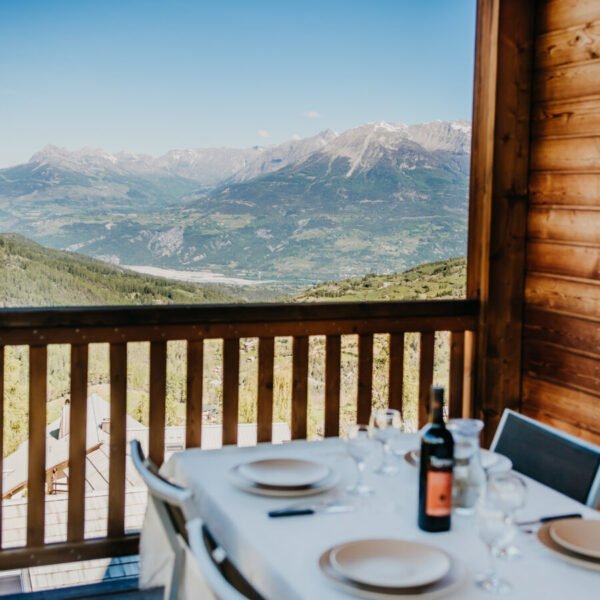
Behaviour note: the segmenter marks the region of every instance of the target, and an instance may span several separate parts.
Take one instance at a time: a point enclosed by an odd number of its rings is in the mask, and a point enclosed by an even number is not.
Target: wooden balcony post
[[[4,373],[5,365],[4,360],[5,354],[4,347],[0,344],[0,475],[3,473],[3,459],[4,437]],[[0,476],[0,548],[2,548],[2,528],[3,516],[2,512],[3,504],[2,500],[3,496],[3,477]]]
[[[83,541],[84,536],[86,453],[87,417],[88,363],[88,345],[71,345],[71,384],[69,438],[69,468],[68,491],[68,513],[67,542],[73,542]]]
[[[450,333],[450,364],[449,387],[448,413],[450,418],[459,418],[463,417],[463,401],[464,379],[464,361],[465,335],[463,331],[455,331]]]
[[[224,339],[223,354],[223,444],[237,444],[239,401],[239,338]]]
[[[164,459],[166,415],[166,377],[167,355],[167,344],[163,341],[156,341],[151,343],[150,350],[149,425],[149,456],[156,466],[161,466]]]
[[[308,396],[308,358],[309,344],[308,337],[304,336],[296,336],[293,341],[293,372],[292,395],[292,406],[291,433],[292,439],[305,439],[307,436],[307,418]]]
[[[187,343],[187,369],[186,414],[186,448],[201,447],[202,431],[203,389],[203,369],[204,351],[203,340],[189,340]]]
[[[47,346],[31,346],[29,353],[29,427],[27,505],[27,546],[41,546],[44,542],[45,514],[46,458],[46,415],[47,393]]]
[[[358,391],[357,424],[365,424],[369,422],[372,406],[373,359],[373,334],[359,334],[358,347]]]
[[[110,348],[110,438],[109,487],[108,525],[108,537],[119,537],[124,535],[125,493],[126,439],[126,411],[127,389],[127,343],[112,343]]]
[[[419,376],[418,416],[418,424],[419,428],[423,427],[428,421],[429,404],[430,389],[433,382],[434,352],[435,335],[434,332],[422,332],[420,336]]]
[[[274,338],[270,337],[260,337],[258,343],[258,379],[257,402],[257,442],[270,442],[272,438],[273,408],[274,366]]]
[[[388,394],[389,392],[388,404],[389,408],[399,410],[402,414],[403,408],[403,389],[404,367],[404,353],[405,337],[404,333],[390,334],[389,345],[389,375]]]
[[[325,437],[334,437],[339,435],[340,418],[341,368],[341,336],[337,335],[328,335],[326,339],[325,374],[325,428],[324,433]]]

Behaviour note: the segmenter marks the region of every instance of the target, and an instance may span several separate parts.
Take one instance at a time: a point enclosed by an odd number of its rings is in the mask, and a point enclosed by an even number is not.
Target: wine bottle
[[[447,429],[443,421],[444,389],[439,387],[432,387],[430,399],[430,422],[423,431],[421,438],[418,524],[421,529],[430,532],[441,532],[450,530],[452,502],[452,478],[454,458],[454,443],[452,435]]]

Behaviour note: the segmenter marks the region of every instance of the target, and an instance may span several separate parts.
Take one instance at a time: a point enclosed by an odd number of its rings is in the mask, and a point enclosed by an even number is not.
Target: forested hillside
[[[424,264],[404,272],[395,274],[379,275],[368,274],[363,277],[322,283],[314,286],[295,297],[296,301],[308,302],[321,301],[360,301],[405,300],[463,298],[465,294],[466,276],[466,258],[455,258],[444,261]]]
[[[20,235],[12,234],[0,234],[0,306],[54,306],[187,303],[230,302],[236,299],[230,290],[217,285],[195,285],[137,274],[76,253],[53,250],[37,244]]]

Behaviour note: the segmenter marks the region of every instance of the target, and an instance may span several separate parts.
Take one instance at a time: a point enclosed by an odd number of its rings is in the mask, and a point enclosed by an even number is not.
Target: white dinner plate
[[[312,461],[297,459],[277,458],[260,460],[239,465],[237,469],[238,473],[252,483],[257,485],[275,488],[298,488],[312,486],[325,479],[331,471],[326,465]]]
[[[481,460],[483,468],[488,472],[493,473],[498,473],[510,471],[512,468],[512,462],[508,457],[482,448],[480,451]],[[406,461],[411,465],[417,467],[419,466],[420,456],[420,449],[413,449],[406,452],[404,456]]]
[[[335,587],[348,594],[367,600],[389,600],[400,597],[407,600],[431,600],[447,597],[463,586],[465,582],[465,569],[462,563],[454,558],[450,558],[450,568],[446,576],[430,585],[391,589],[387,589],[360,584],[349,580],[337,572],[331,565],[330,556],[334,548],[324,551],[319,560],[319,565],[322,572]]]
[[[550,534],[550,527],[553,523],[547,523],[540,527],[537,534],[539,541],[558,557],[572,564],[591,570],[600,571],[600,559],[588,557],[579,553],[574,552],[556,543]]]
[[[300,497],[320,494],[330,490],[336,486],[339,480],[339,475],[334,471],[330,469],[328,475],[321,481],[311,486],[295,488],[283,488],[263,486],[252,483],[244,477],[239,474],[237,466],[229,471],[229,478],[231,483],[241,490],[248,493],[264,496],[273,497]]]
[[[549,532],[554,542],[571,551],[593,558],[600,559],[600,520],[582,519],[566,519],[550,523]]]
[[[342,576],[353,582],[378,588],[393,589],[423,586],[442,579],[450,570],[450,560],[447,554],[435,547],[417,542],[395,539],[365,539],[342,544],[333,549],[330,555],[330,566]]]

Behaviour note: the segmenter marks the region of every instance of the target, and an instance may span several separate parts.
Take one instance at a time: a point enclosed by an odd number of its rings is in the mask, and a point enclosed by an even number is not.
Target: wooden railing
[[[435,331],[451,331],[449,402],[449,416],[469,415],[472,333],[476,329],[478,305],[475,301],[443,300],[439,301],[319,304],[245,305],[30,309],[0,309],[0,400],[4,400],[3,379],[5,346],[29,345],[29,449],[27,487],[27,534],[24,548],[0,548],[0,570],[136,553],[139,536],[125,534],[126,401],[127,397],[127,343],[150,342],[149,426],[149,454],[156,463],[162,463],[165,445],[165,428],[167,340],[187,340],[186,447],[200,447],[203,404],[203,341],[214,338],[223,340],[223,444],[237,443],[240,338],[258,338],[257,436],[259,442],[270,441],[272,428],[275,337],[293,336],[291,411],[291,437],[298,440],[307,436],[309,336],[325,336],[325,383],[324,436],[338,436],[340,421],[340,395],[341,335],[358,335],[358,372],[357,419],[361,422],[368,420],[372,404],[373,344],[374,334],[389,334],[389,407],[402,408],[403,390],[404,336],[407,331],[420,333],[418,419],[421,425],[427,417],[427,393],[433,380]],[[71,344],[68,521],[66,542],[45,544],[47,356],[48,344]],[[84,539],[87,386],[88,382],[88,344],[110,343],[110,450],[107,537]],[[0,448],[3,430],[0,411]]]

